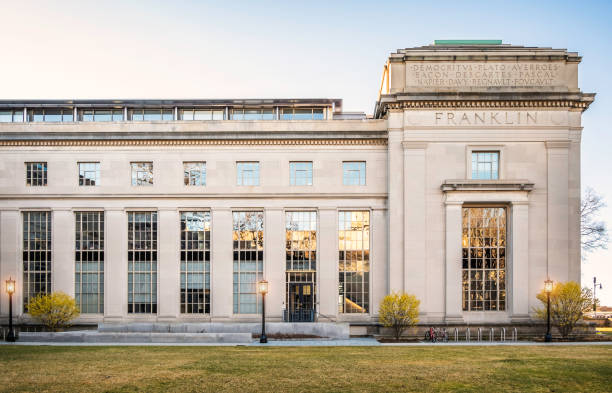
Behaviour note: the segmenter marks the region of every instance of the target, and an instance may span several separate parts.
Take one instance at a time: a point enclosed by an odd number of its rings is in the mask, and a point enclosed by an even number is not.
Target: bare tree
[[[597,249],[607,249],[607,245],[609,241],[608,231],[606,225],[603,221],[598,220],[600,210],[606,206],[605,202],[602,196],[598,194],[591,188],[587,187],[584,193],[581,203],[581,236],[582,250],[586,254]]]

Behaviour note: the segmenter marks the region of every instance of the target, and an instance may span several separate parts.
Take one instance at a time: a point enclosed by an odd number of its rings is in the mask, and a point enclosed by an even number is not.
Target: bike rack
[[[518,340],[518,334],[516,326],[514,329],[513,327],[512,340],[513,342],[514,340],[514,342]]]
[[[477,340],[479,343],[482,339],[482,328],[479,327],[478,329],[477,336]]]
[[[500,336],[500,340],[501,342],[505,342],[506,340],[506,329],[504,326],[501,330]]]
[[[489,337],[489,341],[492,342],[494,341],[494,328],[492,327],[490,328]]]
[[[459,334],[458,328],[455,328],[454,331],[454,336],[455,342],[458,342]]]
[[[470,342],[470,329],[468,328],[466,328],[466,335],[465,335],[467,343],[468,342]]]

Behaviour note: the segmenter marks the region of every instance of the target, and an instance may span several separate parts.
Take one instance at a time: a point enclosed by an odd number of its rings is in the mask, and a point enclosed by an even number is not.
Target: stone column
[[[233,272],[232,211],[228,208],[211,208],[211,228],[212,232],[211,253],[211,267],[210,271],[211,289],[211,316],[214,321],[222,321],[229,320],[233,314]]]
[[[317,296],[319,321],[336,320],[338,316],[338,245],[337,218],[338,214],[336,208],[319,208],[319,215],[318,253],[317,264],[317,273],[318,279]]]
[[[426,294],[427,294],[426,237],[426,173],[426,143],[413,143],[403,142],[404,152],[404,257],[404,290],[416,296],[421,302],[420,310],[428,310]]]
[[[8,296],[6,292],[6,280],[12,278],[16,283],[15,293],[13,295],[13,316],[17,317],[22,315],[23,307],[23,271],[21,265],[21,237],[22,225],[19,220],[22,220],[19,210],[0,210],[0,300],[0,314],[3,318],[8,318],[9,309]]]
[[[158,319],[161,321],[173,321],[179,316],[180,310],[180,216],[178,210],[174,208],[159,208],[158,241],[158,250],[159,254],[158,265]]]
[[[387,212],[386,208],[374,208],[372,211],[370,241],[371,252],[370,253],[370,274],[371,288],[370,301],[370,314],[377,319],[380,302],[387,294],[388,260],[387,243],[386,245],[387,233]]]
[[[389,291],[404,291],[404,248],[401,246],[404,240],[404,154],[402,145],[403,135],[403,112],[399,111],[391,111],[389,116],[388,147],[388,244],[388,250],[389,254],[388,258],[389,266],[388,273]]]
[[[127,247],[128,243],[127,236],[127,213],[122,209],[107,209],[105,220],[105,282],[104,291],[105,295],[104,322],[119,322],[127,316],[127,272],[128,268],[127,257]]]
[[[278,321],[282,320],[282,310],[285,298],[285,238],[283,209],[279,208],[265,208],[264,244],[265,256],[264,273],[264,277],[269,283],[269,292],[266,296],[266,319],[276,320]]]
[[[511,307],[511,319],[517,322],[529,320],[529,290],[528,286],[529,280],[529,229],[528,202],[513,202],[511,215],[512,219],[511,225],[506,225],[506,228],[510,228],[513,233],[506,233],[507,239],[511,237],[512,253],[511,265],[506,268],[511,274],[510,280],[507,280],[507,298],[511,302],[505,306]]]
[[[551,279],[556,282],[565,281],[569,280],[568,262],[569,248],[568,250],[569,238],[569,183],[568,179],[569,169],[569,142],[563,141],[557,142],[547,142],[547,168],[548,172],[547,181],[548,229],[548,274]]]
[[[446,201],[445,222],[445,262],[445,280],[445,322],[450,323],[463,323],[462,306],[462,281],[461,260],[462,244],[461,246],[462,232],[462,203]]]
[[[69,209],[53,209],[52,214],[52,287],[52,291],[60,291],[74,297],[75,293],[75,222],[74,213]]]

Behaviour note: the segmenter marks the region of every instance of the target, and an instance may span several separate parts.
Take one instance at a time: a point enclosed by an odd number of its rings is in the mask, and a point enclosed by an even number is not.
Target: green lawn
[[[498,392],[503,391],[574,392],[585,391],[602,392],[612,390],[612,346],[581,346],[545,347],[541,346],[491,347],[274,347],[267,348],[251,347],[68,347],[0,346],[0,391],[99,392],[103,391],[124,392],[136,391],[149,392],[174,391],[178,392],[203,391],[270,392],[293,391],[344,392],[446,391],[450,390]]]

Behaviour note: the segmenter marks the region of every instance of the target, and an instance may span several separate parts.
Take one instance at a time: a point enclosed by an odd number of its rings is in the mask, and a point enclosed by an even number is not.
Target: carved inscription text
[[[482,125],[523,125],[538,124],[538,112],[527,112],[489,111],[475,112],[435,112],[435,125],[447,125],[451,126],[455,125],[459,126]]]
[[[518,87],[551,86],[559,85],[560,64],[550,63],[441,63],[407,64],[407,86],[433,87]]]

